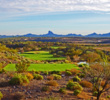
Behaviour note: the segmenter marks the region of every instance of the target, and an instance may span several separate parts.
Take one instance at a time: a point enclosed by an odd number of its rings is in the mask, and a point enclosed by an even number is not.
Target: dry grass
[[[32,80],[34,78],[32,74],[31,73],[27,73],[25,74],[29,80]]]
[[[80,82],[79,82],[82,87],[92,88],[92,83],[91,83],[87,81],[82,81]]]
[[[49,92],[53,89],[49,86],[43,86],[41,90],[45,92]]]
[[[74,68],[69,71],[74,75],[78,75],[76,74],[80,73],[80,70],[74,69]]]
[[[110,47],[94,47],[94,49],[102,50],[106,51],[110,51]]]
[[[88,100],[92,97],[90,96],[85,92],[82,91],[79,95],[76,96],[81,99]]]
[[[47,80],[53,80],[55,78],[53,76],[49,76],[48,75]]]
[[[48,81],[46,84],[50,86],[54,86],[57,87],[58,85],[59,84],[55,81],[51,80],[52,81]]]

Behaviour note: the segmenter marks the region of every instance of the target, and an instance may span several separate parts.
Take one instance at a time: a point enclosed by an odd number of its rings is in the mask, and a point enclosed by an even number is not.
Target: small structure
[[[85,64],[89,65],[90,64],[85,61],[81,61],[83,62],[76,63],[79,65],[81,64]]]

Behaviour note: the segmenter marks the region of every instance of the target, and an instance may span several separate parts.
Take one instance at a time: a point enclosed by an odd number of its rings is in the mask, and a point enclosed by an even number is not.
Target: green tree
[[[109,65],[106,57],[105,56],[103,63],[98,63],[90,65],[90,68],[88,68],[84,71],[87,71],[85,72],[87,76],[90,80],[88,81],[91,81],[93,85],[93,88],[94,92],[98,93],[97,94],[96,97],[97,95],[97,100],[99,100],[102,93],[107,92],[110,88],[110,86],[108,85],[110,81],[110,65]]]
[[[84,53],[83,57],[86,61],[90,63],[94,62],[99,61],[101,60],[101,56],[98,54],[94,52],[89,52],[85,54]]]
[[[21,61],[23,62],[18,62],[15,66],[15,67],[18,73],[19,72],[23,72],[27,71],[27,70],[30,65],[30,63],[25,61]]]

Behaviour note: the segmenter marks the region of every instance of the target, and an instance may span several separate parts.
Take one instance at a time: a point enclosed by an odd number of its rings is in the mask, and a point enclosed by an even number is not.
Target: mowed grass
[[[55,49],[62,48],[67,48],[63,46],[51,46],[51,48]]]
[[[27,58],[29,58],[33,60],[62,60],[67,58],[63,57],[53,57],[53,55],[48,52],[50,51],[32,51],[28,52],[25,52],[22,54],[19,55],[26,57]]]
[[[79,69],[76,65],[72,64],[68,64],[64,63],[65,64],[31,64],[29,68],[28,67],[28,71],[33,71],[31,70],[40,71],[65,71],[67,69],[73,69],[71,68]],[[16,71],[15,64],[8,64],[4,69],[7,71]]]

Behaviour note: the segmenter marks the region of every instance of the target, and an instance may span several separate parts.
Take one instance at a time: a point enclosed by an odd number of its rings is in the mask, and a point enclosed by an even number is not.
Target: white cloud
[[[0,0],[0,12],[37,12],[35,13],[40,12],[50,12],[65,11],[74,11],[79,10],[100,11],[108,11],[109,13],[110,9],[110,0]]]

